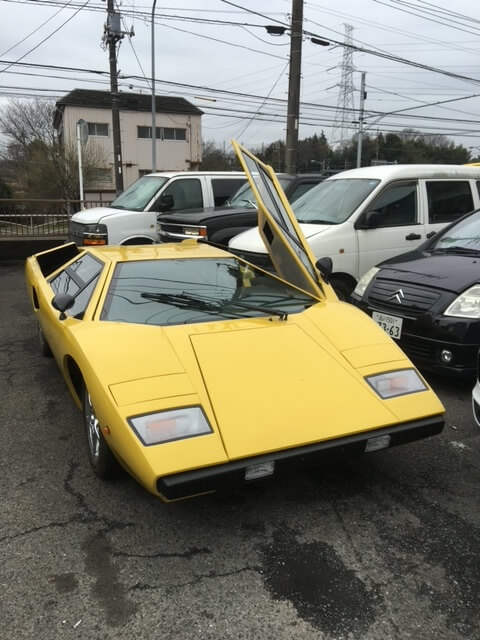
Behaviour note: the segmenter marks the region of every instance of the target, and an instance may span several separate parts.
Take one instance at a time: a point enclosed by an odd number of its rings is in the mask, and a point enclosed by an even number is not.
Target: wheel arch
[[[138,245],[142,245],[153,244],[156,242],[151,237],[145,236],[138,236],[136,237],[128,238],[124,240],[121,242],[121,246]]]
[[[79,366],[72,356],[67,356],[65,362],[65,369],[67,382],[75,402],[80,409],[83,405],[83,398],[84,378]]]
[[[350,295],[357,284],[357,280],[350,274],[343,272],[332,272],[330,279],[332,287],[335,289],[335,284],[340,285],[340,290],[347,292],[348,291]]]

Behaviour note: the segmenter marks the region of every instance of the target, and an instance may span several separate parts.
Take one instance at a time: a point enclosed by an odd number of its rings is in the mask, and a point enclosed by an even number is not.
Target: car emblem
[[[399,304],[402,304],[402,300],[406,297],[405,296],[402,289],[400,288],[391,294],[387,299],[388,301],[392,300],[396,300]]]

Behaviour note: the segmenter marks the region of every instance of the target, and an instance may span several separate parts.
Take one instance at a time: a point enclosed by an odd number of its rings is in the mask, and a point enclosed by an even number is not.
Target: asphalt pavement
[[[354,459],[345,459],[295,476],[260,482],[242,490],[164,505],[123,473],[114,483],[96,479],[88,464],[81,418],[53,361],[41,356],[35,340],[33,317],[26,294],[22,263],[0,265],[0,637],[5,639],[172,640],[480,640],[480,433],[471,416],[471,384],[428,378],[447,408],[445,429],[440,436]],[[321,380],[317,400],[322,406]]]

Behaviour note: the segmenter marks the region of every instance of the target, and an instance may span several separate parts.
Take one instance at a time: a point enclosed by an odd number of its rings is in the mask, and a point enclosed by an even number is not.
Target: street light
[[[157,0],[153,0],[151,16],[151,55],[152,97],[151,101],[152,121],[152,172],[156,172],[156,108],[155,85],[155,34],[154,17]]]

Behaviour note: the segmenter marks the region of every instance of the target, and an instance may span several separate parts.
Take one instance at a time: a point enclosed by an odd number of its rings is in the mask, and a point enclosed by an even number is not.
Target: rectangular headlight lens
[[[180,409],[172,410],[133,417],[128,420],[128,421],[143,444],[147,446],[188,438],[211,433],[212,430],[205,417],[200,407],[188,407]]]
[[[414,369],[404,369],[375,375],[366,377],[367,382],[377,393],[381,398],[386,399],[418,392],[423,391],[427,388]]]

